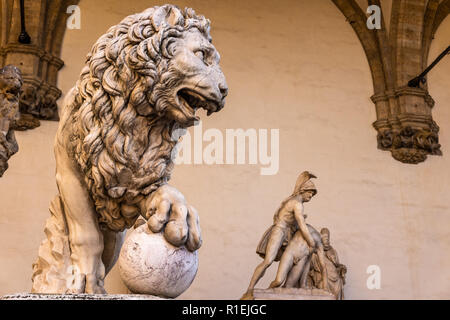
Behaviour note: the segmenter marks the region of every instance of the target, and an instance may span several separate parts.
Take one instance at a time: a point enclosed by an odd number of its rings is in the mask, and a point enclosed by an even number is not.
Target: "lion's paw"
[[[167,184],[160,187],[147,199],[146,212],[145,216],[148,220],[148,225],[151,231],[155,233],[164,232],[165,239],[173,245],[178,247],[184,245],[188,250],[193,251],[199,249],[202,244],[198,213],[195,208],[187,204],[183,195],[175,188]]]
[[[69,287],[66,291],[67,294],[81,294],[85,293],[90,294],[105,294],[107,293],[103,286],[104,284],[103,280],[99,279],[95,275],[91,274],[88,275],[84,274],[79,274],[76,281],[74,281],[67,286]]]

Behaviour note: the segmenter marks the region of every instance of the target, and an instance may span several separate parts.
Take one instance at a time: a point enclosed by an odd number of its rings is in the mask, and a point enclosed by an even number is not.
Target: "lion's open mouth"
[[[10,88],[6,90],[5,93],[8,94],[16,96],[18,93],[19,95],[19,91],[21,91],[17,88]]]
[[[217,111],[220,110],[219,104],[215,101],[206,98],[201,94],[188,89],[183,89],[178,91],[177,95],[179,99],[180,103],[180,107],[182,112],[190,116],[195,116],[196,111],[201,108],[207,111],[208,116]]]

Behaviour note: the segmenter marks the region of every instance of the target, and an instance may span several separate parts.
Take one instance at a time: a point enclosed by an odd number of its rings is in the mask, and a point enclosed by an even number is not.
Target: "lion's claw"
[[[178,190],[171,186],[166,184],[157,189],[148,199],[145,217],[148,219],[148,226],[153,233],[164,232],[165,237],[168,242],[177,247],[185,245],[188,250],[194,251],[200,248],[202,241],[198,215],[196,209],[187,204],[185,198]]]

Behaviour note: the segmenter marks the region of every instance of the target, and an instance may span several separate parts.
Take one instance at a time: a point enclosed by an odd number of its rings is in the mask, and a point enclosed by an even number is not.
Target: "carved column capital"
[[[10,65],[0,68],[0,178],[8,168],[8,164],[7,162],[11,156],[15,154],[18,150],[18,145],[15,138],[13,127],[19,116],[19,93],[23,82],[22,81],[20,70],[14,66]]]
[[[395,159],[405,163],[419,163],[426,160],[427,155],[442,155],[438,136],[439,128],[433,120],[431,111],[435,104],[428,92],[427,86],[422,84],[419,88],[408,87],[408,82],[415,76],[420,74],[427,65],[429,47],[437,27],[449,11],[450,1],[446,0],[441,2],[433,0],[426,2],[422,0],[400,0],[393,2],[391,16],[390,30],[388,33],[384,22],[385,17],[381,17],[381,29],[370,30],[366,27],[361,27],[365,22],[366,17],[362,13],[366,8],[361,9],[355,0],[332,0],[351,24],[359,39],[365,51],[371,69],[375,94],[371,98],[376,108],[377,120],[372,124],[378,132],[378,149],[390,151]],[[380,1],[372,1],[371,3],[380,6]]]
[[[39,119],[59,121],[57,102],[61,95],[61,91],[57,87],[57,73],[65,64],[60,58],[61,47],[66,28],[67,6],[78,4],[79,0],[24,0],[24,9],[27,32],[30,36],[31,40],[29,44],[20,43],[18,37],[21,32],[20,26],[21,18],[19,1],[3,1],[0,5],[2,17],[0,37],[0,65],[9,64],[20,66],[23,75],[24,83],[23,89],[20,95],[20,109],[22,117],[17,123],[16,130],[25,130],[39,126]]]

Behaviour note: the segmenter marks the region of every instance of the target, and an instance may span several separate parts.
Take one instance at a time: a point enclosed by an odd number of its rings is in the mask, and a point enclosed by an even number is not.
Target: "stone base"
[[[0,296],[0,300],[168,300],[163,298],[151,295],[127,294],[39,294],[22,293],[18,294]]]
[[[324,290],[318,289],[289,288],[274,288],[270,289],[254,289],[253,294],[254,300],[336,300],[336,297],[332,294]]]

